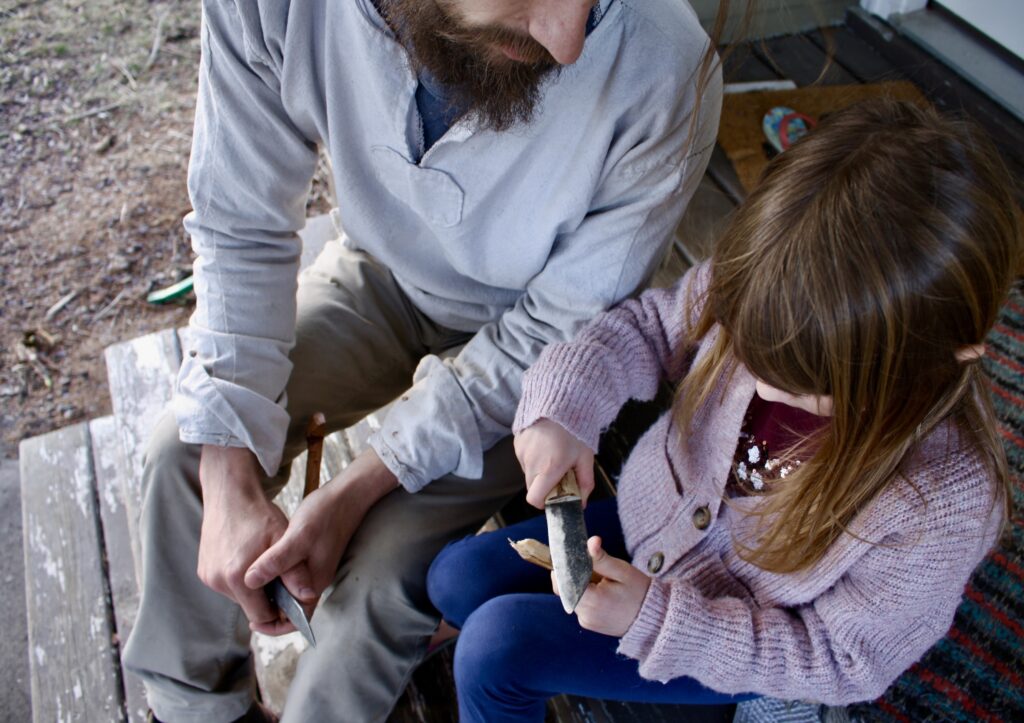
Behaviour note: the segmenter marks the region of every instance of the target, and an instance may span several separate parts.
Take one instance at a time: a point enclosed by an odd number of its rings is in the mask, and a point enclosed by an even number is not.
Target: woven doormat
[[[824,114],[831,113],[863,100],[879,97],[910,101],[923,104],[927,102],[921,92],[912,83],[900,81],[874,84],[837,86],[815,86],[785,91],[773,91],[730,94],[724,96],[718,141],[734,167],[741,182],[747,192],[754,188],[769,160],[762,128],[762,120],[766,112],[775,106],[784,106],[818,119]]]
[[[1008,534],[975,572],[969,582],[949,633],[878,700],[871,704],[850,708],[851,719],[867,721],[1024,721],[1024,287],[1019,285],[1003,308],[995,328],[988,337],[984,368],[987,373],[1014,484],[1014,512]]]

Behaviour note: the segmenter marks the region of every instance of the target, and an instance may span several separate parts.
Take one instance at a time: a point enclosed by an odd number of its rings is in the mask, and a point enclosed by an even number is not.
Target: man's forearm
[[[343,472],[324,487],[322,491],[331,498],[333,502],[354,506],[361,517],[378,501],[399,486],[398,479],[384,464],[372,448],[367,448],[355,458]]]
[[[239,447],[223,447],[215,445],[203,445],[201,454],[200,471],[200,483],[203,494],[204,504],[215,503],[224,497],[239,494],[262,493],[261,472],[256,456],[247,448]]]

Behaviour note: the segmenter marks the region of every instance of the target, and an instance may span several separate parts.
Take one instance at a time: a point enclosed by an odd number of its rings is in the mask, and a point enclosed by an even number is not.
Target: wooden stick
[[[324,414],[316,411],[312,416],[307,427],[306,436],[308,447],[308,453],[303,494],[303,499],[320,486],[320,475],[324,439],[326,431],[326,422]]]
[[[526,538],[521,540],[515,541],[508,539],[509,543],[522,559],[530,563],[548,570],[553,570],[549,547],[536,539]],[[591,576],[591,582],[596,583],[601,581],[603,577],[594,571]]]

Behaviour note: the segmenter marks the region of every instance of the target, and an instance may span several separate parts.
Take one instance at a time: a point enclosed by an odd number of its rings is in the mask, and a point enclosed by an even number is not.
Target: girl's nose
[[[566,65],[574,63],[582,52],[586,34],[586,25],[594,0],[537,0],[529,24],[528,33],[546,49],[559,64]]]

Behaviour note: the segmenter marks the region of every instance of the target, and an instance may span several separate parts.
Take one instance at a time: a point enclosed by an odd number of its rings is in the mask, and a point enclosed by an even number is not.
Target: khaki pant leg
[[[125,665],[144,680],[153,712],[162,720],[211,723],[234,720],[250,706],[254,690],[247,621],[238,606],[203,585],[196,575],[202,506],[198,480],[199,446],[180,443],[175,419],[168,412],[158,424],[150,440],[142,479],[143,497],[140,523],[143,575],[139,615],[125,651]],[[277,492],[286,477],[287,462],[302,449],[305,424],[313,411],[324,411],[331,430],[351,425],[407,388],[416,364],[425,351],[422,323],[386,269],[364,255],[348,251],[332,241],[299,282],[296,347],[291,355],[294,366],[287,389],[288,408],[294,420],[280,477],[264,481],[269,495]]]
[[[282,723],[319,722],[357,723],[385,721],[424,653],[429,639],[440,620],[426,593],[426,576],[430,563],[447,542],[476,532],[484,521],[525,485],[513,451],[511,438],[507,438],[485,454],[483,478],[474,480],[448,475],[429,484],[415,495],[399,488],[375,505],[353,538],[343,558],[333,587],[329,589],[311,620],[318,647],[304,651],[288,694]]]

